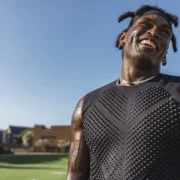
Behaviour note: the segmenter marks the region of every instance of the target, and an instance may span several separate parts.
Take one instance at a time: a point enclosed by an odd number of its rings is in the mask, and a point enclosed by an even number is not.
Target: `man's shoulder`
[[[161,78],[169,82],[174,83],[180,83],[180,76],[170,75],[166,74],[162,74]]]
[[[107,84],[97,88],[91,91],[85,95],[85,97],[89,97],[96,96],[94,97],[101,95],[102,94],[107,90],[115,86],[116,86],[116,82],[118,80],[116,80],[114,81],[113,81]]]
[[[116,86],[116,82],[117,80],[113,81],[112,82],[102,86],[86,94],[83,99],[83,112],[85,111],[94,105],[97,100],[107,91],[112,88]]]

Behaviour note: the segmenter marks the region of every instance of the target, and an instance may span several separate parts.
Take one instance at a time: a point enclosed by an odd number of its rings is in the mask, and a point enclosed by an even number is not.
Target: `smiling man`
[[[135,12],[127,12],[119,17],[119,23],[128,17],[132,17],[129,25],[118,37],[116,43],[116,47],[122,50],[122,72],[120,78],[109,84],[93,91],[84,96],[79,102],[76,107],[72,118],[72,127],[73,139],[70,152],[68,173],[67,180],[180,180],[180,83],[180,78],[160,73],[160,66],[166,64],[166,56],[171,40],[172,42],[173,50],[177,52],[175,35],[174,37],[172,26],[178,27],[178,17],[169,13],[157,7],[145,5],[141,7]]]

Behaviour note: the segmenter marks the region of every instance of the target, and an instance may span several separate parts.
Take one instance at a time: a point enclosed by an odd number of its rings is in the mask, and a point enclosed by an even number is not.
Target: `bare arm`
[[[73,139],[71,145],[69,156],[69,160],[68,171],[67,180],[88,180],[89,178],[89,151],[87,146],[85,142],[85,140],[82,129],[82,109],[83,99],[81,99],[77,105],[73,114],[71,127],[73,136]]]

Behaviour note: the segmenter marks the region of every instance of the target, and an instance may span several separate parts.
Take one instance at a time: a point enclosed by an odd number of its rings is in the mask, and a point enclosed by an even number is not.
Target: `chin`
[[[149,70],[153,68],[156,68],[156,65],[153,64],[153,60],[148,57],[144,57],[144,55],[142,58],[142,56],[138,58],[134,58],[137,60],[134,60],[133,64],[135,68],[136,67],[137,69],[144,70]]]
[[[140,65],[136,66],[137,69],[145,71],[150,70],[154,68],[156,68],[150,64],[138,64]]]

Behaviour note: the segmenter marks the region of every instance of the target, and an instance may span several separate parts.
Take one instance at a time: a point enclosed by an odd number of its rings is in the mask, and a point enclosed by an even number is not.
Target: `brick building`
[[[59,140],[65,140],[69,142],[71,142],[72,138],[71,130],[70,126],[53,126],[49,129],[42,125],[36,125],[34,128],[33,133],[34,131],[33,142],[33,146],[35,146],[37,141],[40,139],[48,139],[50,142],[52,146],[56,147],[58,143]]]

